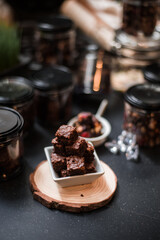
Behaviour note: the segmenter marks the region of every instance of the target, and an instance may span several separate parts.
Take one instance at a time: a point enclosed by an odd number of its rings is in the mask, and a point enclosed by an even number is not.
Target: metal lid
[[[40,21],[37,26],[39,30],[41,30],[43,32],[53,32],[57,33],[66,31],[70,30],[73,26],[73,22],[69,19],[63,16],[57,15],[58,16],[54,16],[49,18],[43,19],[43,21]]]
[[[145,67],[143,71],[144,75],[144,77],[147,81],[151,83],[160,84],[160,65],[158,63],[154,63],[154,64],[149,65]]]
[[[0,104],[3,105],[11,106],[15,104],[22,103],[32,98],[34,93],[33,88],[30,82],[26,79],[22,77],[8,77],[6,78],[1,80],[0,83]]]
[[[45,66],[40,70],[33,73],[32,78],[33,84],[35,88],[40,90],[47,91],[53,91],[62,90],[72,85],[73,83],[72,78],[72,74],[68,68],[60,66]]]
[[[0,107],[0,137],[0,141],[6,137],[19,132],[21,131],[24,123],[24,121],[22,117],[18,112],[13,109],[5,107]]]
[[[160,111],[160,85],[158,88],[157,85],[145,84],[138,84],[128,89],[124,95],[124,99],[133,106],[138,108],[151,111],[158,110]]]

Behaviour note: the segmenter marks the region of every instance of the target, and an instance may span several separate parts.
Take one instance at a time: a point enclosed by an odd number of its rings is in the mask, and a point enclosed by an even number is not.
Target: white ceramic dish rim
[[[101,135],[97,137],[89,138],[84,138],[88,140],[87,141],[93,142],[96,141],[101,141],[101,140],[106,138],[108,135],[109,137],[109,135],[111,131],[111,125],[108,120],[100,116],[96,115],[95,116],[101,123],[104,129],[103,130],[104,133]],[[73,125],[76,121],[77,120],[77,116],[73,118],[68,122],[68,125],[73,126]]]
[[[52,176],[54,181],[57,182],[67,181],[67,179],[80,179],[84,177],[85,176],[100,176],[104,174],[104,172],[103,167],[102,167],[98,156],[95,150],[94,149],[94,154],[97,167],[96,170],[98,169],[100,170],[93,173],[89,173],[81,175],[70,176],[64,177],[59,177],[55,176],[58,175],[54,170],[52,165],[50,156],[51,152],[52,150],[53,152],[53,146],[47,146],[49,147],[45,147],[44,150],[46,157],[48,161]]]

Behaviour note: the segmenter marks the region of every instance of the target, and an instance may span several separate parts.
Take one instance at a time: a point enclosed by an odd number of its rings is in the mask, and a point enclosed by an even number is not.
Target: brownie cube
[[[61,170],[60,175],[60,177],[67,177],[68,175],[68,173],[66,169],[62,169],[64,170]]]
[[[95,166],[94,166],[93,162],[89,162],[91,163],[85,163],[86,174],[87,173],[92,173],[96,172]]]
[[[78,136],[78,134],[75,127],[70,126],[66,125],[62,125],[57,131],[55,135],[58,139],[59,141],[65,145],[71,145],[77,140]]]
[[[65,156],[65,146],[64,148],[63,144],[59,143],[57,136],[56,138],[52,139],[52,143],[54,147],[54,152],[60,155]]]
[[[66,160],[64,156],[59,155],[55,153],[52,153],[51,156],[51,161],[54,169],[57,173],[61,171],[62,169],[66,169]]]
[[[69,175],[76,175],[85,174],[85,162],[83,157],[73,156],[68,157],[66,158],[67,166],[67,170]]]
[[[65,148],[67,157],[68,156],[73,155],[79,156],[83,156],[87,148],[87,144],[85,140],[86,139],[81,138],[83,137],[78,137],[78,138],[74,144],[70,146],[66,146]]]
[[[82,124],[87,125],[90,127],[94,126],[93,125],[92,117],[92,113],[88,112],[82,112],[78,114],[78,122]]]
[[[89,143],[87,143],[87,148],[84,154],[85,160],[87,162],[92,162],[94,159],[94,153],[93,155],[94,151],[94,147]]]

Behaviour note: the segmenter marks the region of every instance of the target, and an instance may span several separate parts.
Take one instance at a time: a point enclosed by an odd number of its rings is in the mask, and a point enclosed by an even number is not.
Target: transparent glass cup
[[[4,107],[0,107],[0,123],[1,121],[0,139],[0,181],[5,181],[13,177],[19,173],[21,169],[21,159],[23,155],[23,126],[24,122],[22,116],[16,111],[10,108]]]

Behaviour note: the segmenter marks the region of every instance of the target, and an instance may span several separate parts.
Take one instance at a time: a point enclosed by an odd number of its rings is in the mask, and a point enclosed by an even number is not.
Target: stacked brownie
[[[51,159],[54,170],[62,177],[70,176],[74,175],[78,175],[95,172],[95,167],[93,162],[94,160],[94,148],[91,144],[87,142],[81,137],[79,137],[75,127],[70,126],[66,125],[62,125],[57,131],[55,135],[56,136],[52,141],[53,147],[54,145],[53,151],[51,155]]]

